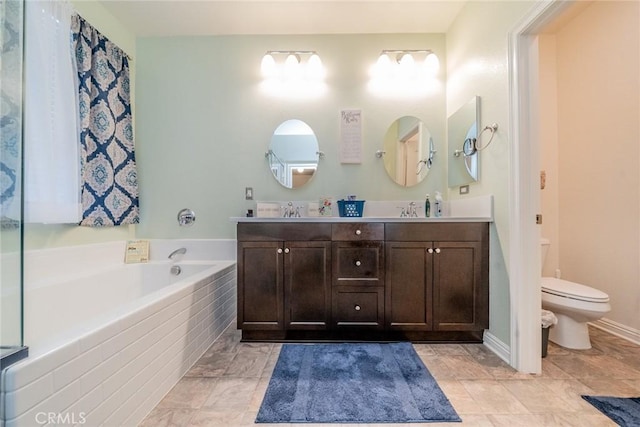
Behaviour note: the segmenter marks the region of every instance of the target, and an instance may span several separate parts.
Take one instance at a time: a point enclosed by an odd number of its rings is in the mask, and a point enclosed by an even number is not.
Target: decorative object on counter
[[[442,215],[442,208],[443,200],[440,192],[436,190],[435,203],[435,209],[434,216],[437,217],[441,217]]]
[[[320,197],[319,200],[319,204],[318,211],[321,217],[322,216],[332,216],[332,198],[330,197]]]
[[[180,226],[190,226],[194,223],[196,218],[193,210],[186,208],[184,208],[178,212],[177,218]]]
[[[439,386],[422,362],[409,342],[392,343],[294,344],[284,344],[282,348],[255,423],[373,423],[436,422],[459,422],[460,418]]]
[[[281,207],[279,203],[257,202],[257,217],[279,217],[281,214]]]
[[[426,194],[425,205],[425,217],[430,217],[430,203],[429,194]]]
[[[364,206],[365,200],[338,200],[339,216],[342,217],[363,217]]]
[[[299,211],[299,207],[295,206],[294,206],[292,202],[288,202],[287,206],[286,206],[282,208],[283,212],[282,217],[287,218],[298,218],[301,216]]]
[[[246,217],[253,217],[254,215],[254,210],[252,209],[248,209],[246,215]]]

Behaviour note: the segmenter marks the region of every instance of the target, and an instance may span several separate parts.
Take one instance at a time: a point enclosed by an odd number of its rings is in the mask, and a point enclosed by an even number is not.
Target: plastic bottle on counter
[[[435,203],[435,209],[434,216],[437,217],[441,217],[442,215],[442,210],[443,200],[440,192],[436,190]]]
[[[425,205],[425,217],[430,217],[430,203],[429,194],[426,194]]]

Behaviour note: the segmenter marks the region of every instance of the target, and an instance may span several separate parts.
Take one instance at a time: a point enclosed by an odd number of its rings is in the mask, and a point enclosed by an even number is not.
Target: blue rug
[[[457,414],[435,380],[427,370],[409,342],[380,344],[368,343],[322,344],[284,344],[256,419],[257,423],[415,423],[461,421]]]
[[[599,396],[588,396],[584,395],[581,397],[591,404],[619,425],[623,427],[636,427],[640,426],[640,397],[626,398]]]

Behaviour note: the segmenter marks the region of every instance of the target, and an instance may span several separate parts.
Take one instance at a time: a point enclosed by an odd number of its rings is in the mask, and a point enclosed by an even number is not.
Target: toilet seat
[[[600,303],[605,303],[609,302],[609,297],[606,293],[588,286],[564,280],[551,277],[542,277],[541,285],[542,291],[551,294],[558,296],[582,301]]]

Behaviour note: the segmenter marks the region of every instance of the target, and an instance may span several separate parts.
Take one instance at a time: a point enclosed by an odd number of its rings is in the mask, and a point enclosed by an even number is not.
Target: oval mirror
[[[416,185],[425,179],[433,164],[435,153],[433,138],[427,128],[420,119],[412,116],[403,116],[392,123],[384,136],[382,153],[386,172],[393,181],[402,186],[408,187]]]
[[[299,188],[308,182],[313,176],[317,170],[319,154],[319,148],[317,139],[311,127],[303,121],[295,119],[290,119],[279,125],[274,132],[266,155],[270,169],[275,179],[286,188]]]
[[[448,187],[454,187],[470,183],[478,180],[479,153],[475,148],[475,141],[478,135],[479,111],[479,97],[476,96],[450,116],[447,123],[448,131]]]

